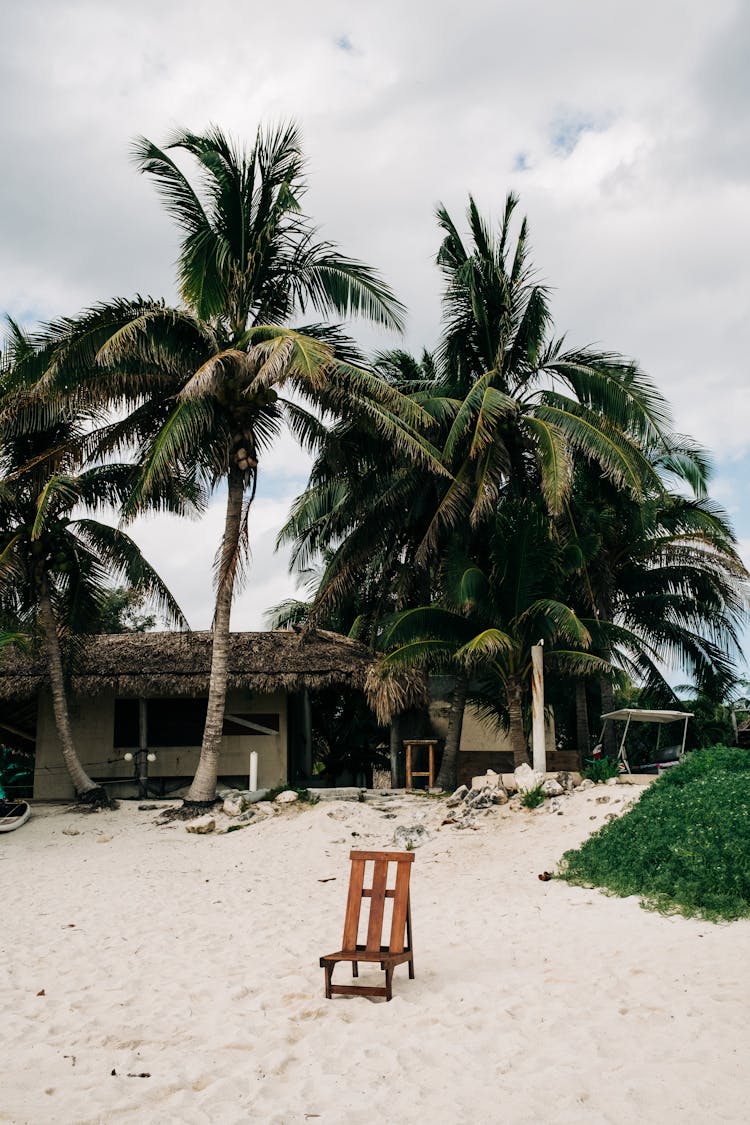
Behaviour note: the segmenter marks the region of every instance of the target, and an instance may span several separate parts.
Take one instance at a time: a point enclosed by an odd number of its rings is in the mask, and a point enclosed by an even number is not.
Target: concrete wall
[[[258,751],[258,787],[273,787],[287,779],[287,701],[284,692],[260,697],[241,690],[228,693],[226,712],[261,713],[279,713],[279,733],[272,735],[243,734],[223,736],[219,776],[248,778],[250,750]],[[108,693],[94,698],[73,700],[71,704],[71,721],[77,752],[85,769],[93,779],[121,779],[125,782],[133,778],[133,763],[123,760],[128,747],[114,748],[114,694]],[[44,692],[39,702],[34,783],[34,797],[42,799],[73,798],[74,791],[63,762],[55,727],[50,695]],[[199,746],[155,748],[156,761],[149,764],[149,777],[193,778],[199,757]],[[108,787],[114,797],[121,791],[117,784]],[[123,783],[122,794],[128,791]]]
[[[460,746],[461,752],[499,752],[511,750],[509,735],[490,721],[483,720],[469,703],[465,709]],[[449,702],[442,699],[433,699],[430,704],[429,712],[431,721],[437,737],[445,739],[448,727]],[[554,721],[550,719],[546,724],[545,735],[545,746],[548,753],[555,750],[555,736]]]

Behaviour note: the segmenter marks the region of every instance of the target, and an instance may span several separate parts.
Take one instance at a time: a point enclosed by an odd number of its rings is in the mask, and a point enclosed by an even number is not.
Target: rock
[[[112,837],[105,835],[99,835],[96,839],[96,843],[108,843],[112,841]]]
[[[81,834],[79,830],[71,827],[67,827],[62,830],[62,834],[69,836],[76,836]]]
[[[276,796],[275,803],[281,805],[288,805],[297,802],[299,799],[299,794],[291,790],[286,790]]]
[[[579,790],[582,791],[594,788],[596,784],[590,779],[584,779],[578,787]]]
[[[317,797],[320,801],[329,800],[353,801],[359,802],[365,799],[365,790],[359,787],[349,786],[340,786],[328,788],[309,787],[308,791],[311,797]]]
[[[426,828],[422,825],[402,826],[396,828],[393,839],[394,844],[404,850],[412,850],[423,845],[430,839]]]
[[[545,780],[545,776],[541,772],[535,771],[527,764],[523,764],[515,769],[514,774],[517,789],[521,793],[527,792],[542,785]]]
[[[559,798],[554,798],[547,802],[546,803],[546,811],[551,814],[561,812],[561,803]]]
[[[509,800],[508,794],[504,787],[500,786],[491,790],[491,797],[493,804],[507,804]]]
[[[261,788],[254,791],[248,790],[244,790],[240,792],[240,797],[244,800],[246,805],[254,804],[263,801],[269,792],[268,788]]]
[[[492,770],[487,770],[484,775],[478,775],[472,778],[472,789],[483,789],[488,786],[492,787],[496,787],[502,784],[500,775]]]
[[[493,803],[493,788],[488,785],[481,789],[476,789],[472,788],[467,795],[464,802],[466,808],[481,809],[490,807]]]
[[[558,780],[549,777],[542,785],[542,790],[546,797],[559,797],[563,795],[565,790]]]
[[[619,776],[608,778],[605,780],[605,784],[609,786],[617,785],[619,781]]]
[[[209,813],[192,821],[185,824],[186,831],[191,833],[200,834],[208,834],[215,831],[216,823],[214,816]]]
[[[233,817],[237,817],[245,811],[246,806],[246,802],[241,794],[227,796],[223,803],[223,812],[228,816]]]
[[[598,804],[608,803],[610,801],[610,797],[607,795],[603,795],[595,798],[595,803]]]
[[[572,771],[560,771],[556,776],[557,780],[566,792],[572,792],[575,788],[581,784],[582,779],[579,773]]]
[[[258,809],[247,809],[238,814],[237,819],[237,823],[245,824],[256,818]]]
[[[469,788],[465,785],[460,785],[449,798],[446,803],[446,807],[451,808],[457,807],[462,802],[469,792]]]

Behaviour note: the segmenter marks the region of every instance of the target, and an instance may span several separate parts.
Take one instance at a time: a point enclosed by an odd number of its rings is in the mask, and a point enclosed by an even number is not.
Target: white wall
[[[287,780],[287,702],[285,693],[259,696],[243,691],[229,691],[226,712],[261,713],[279,713],[279,731],[277,735],[229,735],[223,737],[219,776],[248,776],[250,750],[258,750],[258,786],[269,788]],[[108,693],[92,698],[74,698],[71,704],[71,722],[76,749],[84,767],[92,779],[133,778],[133,763],[124,761],[125,748],[113,748],[114,720],[114,693]],[[55,725],[50,694],[46,692],[41,695],[39,703],[34,784],[34,797],[41,799],[73,799],[74,791],[63,762]],[[156,748],[156,761],[149,764],[149,776],[192,778],[198,762],[200,747]],[[109,788],[114,797],[121,791],[116,784]]]

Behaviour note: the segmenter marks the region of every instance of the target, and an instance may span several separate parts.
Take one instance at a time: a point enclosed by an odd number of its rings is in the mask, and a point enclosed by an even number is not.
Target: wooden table
[[[435,759],[436,739],[410,739],[404,741],[405,755],[406,789],[413,789],[413,779],[420,777],[428,778],[428,789],[435,786]],[[429,761],[428,771],[414,771],[412,767],[412,754],[413,748],[428,747]]]

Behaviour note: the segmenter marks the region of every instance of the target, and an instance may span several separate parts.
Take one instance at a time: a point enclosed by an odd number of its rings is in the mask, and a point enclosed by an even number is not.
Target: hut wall
[[[283,692],[260,696],[241,690],[228,692],[226,716],[236,715],[244,718],[267,715],[278,716],[278,734],[232,733],[223,735],[219,772],[220,778],[235,778],[247,784],[250,750],[258,751],[258,786],[270,788],[285,781],[287,773],[287,699]],[[133,780],[134,764],[124,760],[124,754],[138,745],[115,745],[115,693],[105,693],[93,698],[74,697],[70,705],[73,734],[77,751],[84,767],[93,779],[111,782],[122,780],[122,790],[116,783],[112,788],[113,795],[127,795],[127,782]],[[62,760],[49,693],[44,692],[39,702],[34,788],[34,797],[40,799],[72,799],[74,791]],[[198,762],[200,745],[148,746],[156,755],[156,761],[149,763],[149,778],[192,779]]]
[[[102,774],[111,772],[108,760],[112,756],[113,712],[111,698],[98,697],[86,700],[70,699],[69,706],[71,724],[78,754],[85,768]],[[37,731],[34,778],[34,797],[44,799],[73,798],[74,791],[65,767],[57,736],[50,693],[46,691],[40,695],[37,718]]]

